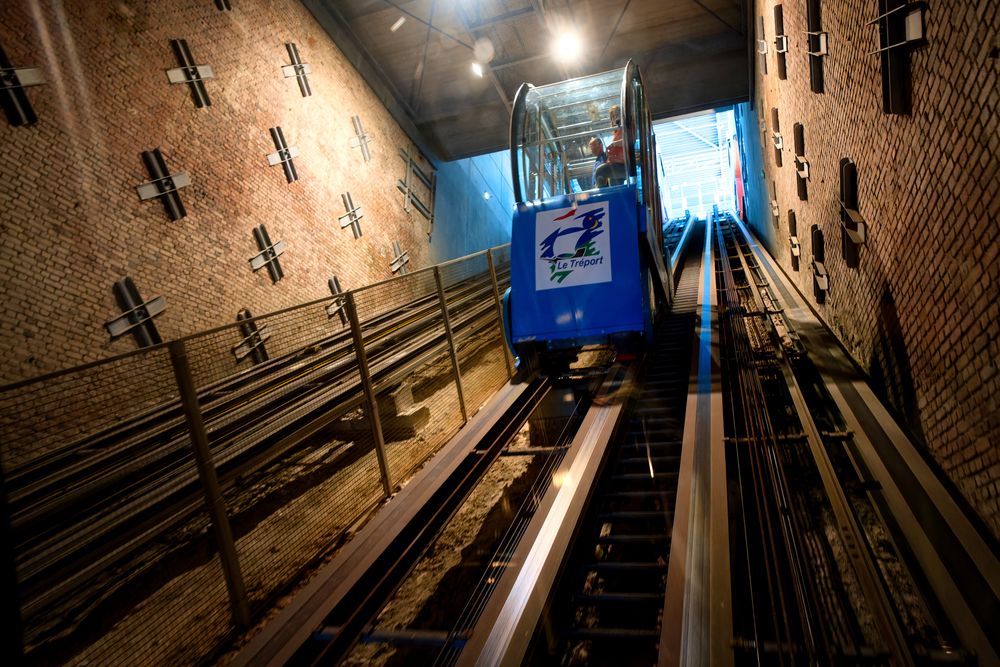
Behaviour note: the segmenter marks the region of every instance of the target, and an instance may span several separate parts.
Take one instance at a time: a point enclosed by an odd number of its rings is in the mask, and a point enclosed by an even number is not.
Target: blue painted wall
[[[773,257],[775,254],[775,230],[771,221],[770,195],[770,184],[765,179],[763,170],[764,156],[759,127],[759,118],[753,105],[748,102],[734,106],[737,124],[737,132],[742,148],[741,156],[745,181],[745,201],[747,222],[752,227],[758,238]],[[804,236],[800,228],[799,233],[800,239]]]
[[[432,261],[441,262],[509,242],[514,201],[508,150],[463,159],[438,163],[435,206],[435,221],[431,239]],[[483,193],[489,193],[488,200]]]

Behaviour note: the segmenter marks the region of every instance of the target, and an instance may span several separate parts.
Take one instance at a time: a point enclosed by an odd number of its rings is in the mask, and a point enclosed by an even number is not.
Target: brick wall
[[[810,92],[805,39],[805,2],[755,0],[753,18],[764,16],[765,36],[770,43],[767,75],[755,72],[755,99],[741,114],[751,191],[748,198],[751,220],[774,255],[807,295],[812,295],[810,228],[816,224],[824,232],[830,288],[825,305],[813,304],[883,395],[984,519],[994,536],[1000,536],[1000,301],[1000,109],[998,46],[1000,42],[1000,4],[990,0],[934,0],[927,14],[927,45],[911,52],[912,115],[883,114],[879,57],[866,54],[878,48],[878,30],[864,23],[878,14],[877,0],[825,0],[822,4],[822,28],[829,33],[829,56],[824,58],[825,94]],[[860,250],[860,267],[850,269],[842,258],[839,204],[839,161],[847,156],[858,169],[858,210],[869,223],[868,243]],[[803,123],[806,154],[811,170],[807,201],[798,200],[791,133],[795,123]],[[786,80],[778,80],[775,60],[773,7],[783,4],[785,32],[790,38]],[[799,273],[791,271],[787,210],[795,210],[803,260]],[[777,108],[784,142],[782,167],[777,167],[771,142],[771,108]],[[772,226],[769,208],[773,180],[781,213],[777,229]],[[767,143],[762,147],[757,115],[761,110],[767,123]]]
[[[417,213],[405,214],[395,181],[405,173],[398,149],[416,149],[306,9],[296,0],[231,0],[232,11],[219,11],[211,0],[34,3],[14,0],[0,4],[0,42],[15,67],[40,67],[47,82],[26,92],[40,119],[33,126],[13,127],[0,117],[0,234],[0,277],[5,303],[0,316],[1,384],[136,348],[130,336],[111,341],[103,323],[121,313],[111,289],[115,280],[130,275],[145,299],[163,294],[168,307],[155,321],[164,340],[233,321],[239,308],[249,308],[255,315],[327,295],[327,279],[336,274],[345,289],[388,278],[393,239],[409,252],[413,269],[430,263],[426,221]],[[187,171],[192,184],[180,191],[188,216],[172,223],[158,201],[140,202],[134,186],[150,179],[139,154],[159,146],[171,171]],[[205,83],[212,106],[196,109],[186,85],[169,85],[165,71],[179,66],[169,42],[185,38],[196,62],[212,66],[215,77]],[[251,230],[264,223],[273,241],[285,241],[284,278],[274,285],[264,270],[252,273],[248,260],[258,252]],[[267,129],[280,125],[289,144],[299,148],[297,183],[287,183],[280,167],[268,167],[266,155],[276,150]],[[290,63],[284,43],[296,43],[303,62],[310,64],[312,96],[303,98],[294,79],[284,79],[280,67]],[[336,220],[344,211],[340,193],[349,191],[365,213],[359,240]],[[370,163],[351,144],[354,114],[359,116],[371,141]]]

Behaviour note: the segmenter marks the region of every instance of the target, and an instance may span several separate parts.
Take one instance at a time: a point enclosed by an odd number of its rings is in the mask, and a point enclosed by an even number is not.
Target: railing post
[[[454,342],[443,285],[438,266],[434,266],[433,271],[438,295],[442,312],[442,316],[447,340],[452,363],[454,376],[463,423],[468,422],[468,417],[457,352]]]
[[[251,618],[245,588],[228,516],[217,477],[202,416],[183,341],[176,340],[169,343],[169,352],[183,408],[190,432],[195,460],[211,520],[229,595],[232,614],[237,625],[248,628]]]
[[[366,353],[353,291],[346,293],[345,304],[350,325],[360,377],[365,397],[366,410],[371,421],[372,434],[384,492],[386,497],[392,496],[392,487],[390,473],[384,449],[384,440],[377,402],[369,371]]]
[[[492,286],[492,291],[497,314],[501,337],[503,355],[508,376],[509,379],[513,377],[513,369],[503,330],[503,310],[499,293],[499,289],[495,265],[493,258],[493,248],[487,248],[486,254]]]

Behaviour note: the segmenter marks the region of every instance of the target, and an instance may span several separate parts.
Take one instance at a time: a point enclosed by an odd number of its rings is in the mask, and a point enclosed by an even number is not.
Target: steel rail
[[[744,355],[740,367],[747,378],[741,385],[752,385],[754,412],[760,425],[756,430],[748,430],[752,454],[760,458],[760,448],[764,448],[767,453],[758,464],[758,484],[757,503],[778,494],[774,515],[766,514],[763,528],[772,532],[776,524],[782,526],[781,550],[794,574],[791,578],[794,605],[797,610],[797,620],[803,623],[802,631],[809,656],[823,650],[829,659],[832,642],[827,623],[821,622],[817,602],[820,598],[813,584],[814,578],[805,574],[807,567],[803,545],[811,544],[805,537],[804,519],[801,507],[791,501],[791,483],[781,462],[775,430],[770,418],[767,401],[759,373],[754,370],[755,364],[745,336],[738,336],[737,342]],[[789,660],[794,660],[794,625],[788,616],[789,603],[783,592],[784,574],[776,567],[767,568],[769,578],[778,590],[778,595],[786,636],[784,640],[779,636],[776,643],[777,652],[787,651]],[[755,317],[756,313],[767,312],[767,307],[754,290],[754,277],[740,261],[738,254],[735,260],[727,243],[727,256],[738,265],[746,283],[744,290],[752,293],[753,313],[743,313],[743,317]],[[727,239],[733,239],[731,224],[727,229]],[[836,613],[827,613],[827,619],[838,618]],[[777,548],[772,543],[772,552],[778,554]],[[780,562],[775,558],[768,563]]]
[[[485,568],[473,592],[447,635],[450,639],[435,658],[433,667],[441,667],[454,664],[464,646],[464,638],[468,636],[484,611],[500,580],[513,560],[515,552],[540,505],[546,489],[552,483],[555,471],[562,461],[582,417],[581,408],[589,407],[589,401],[579,400],[560,434],[543,453],[546,457],[523,504],[516,513],[513,521],[507,529],[501,542],[494,550],[490,563],[504,563],[500,568],[494,567]],[[500,454],[509,453],[509,448]]]
[[[317,382],[317,378],[308,374],[320,370],[327,370],[331,363],[340,362],[349,366],[352,362],[351,348],[347,346],[331,352],[312,362],[308,368],[293,369],[300,374],[290,379],[284,376],[276,378],[264,378],[270,383],[267,388],[269,392],[257,394],[256,399],[281,388],[286,388],[298,381],[307,384]],[[85,471],[79,468],[79,461],[74,461],[76,469],[66,470],[66,465],[56,470],[58,474],[49,476],[31,485],[21,484],[11,495],[11,501],[15,506],[23,503],[25,496],[42,493],[48,488],[56,488],[64,493],[71,478],[85,477]],[[137,441],[131,440],[123,445],[124,452],[109,451],[109,445],[102,437],[95,441],[74,444],[78,447],[98,452],[91,459],[91,465],[104,464],[112,456],[126,457],[134,470],[136,462],[130,447],[139,447],[144,450],[148,449],[149,441],[158,435],[154,432]],[[247,399],[227,395],[225,404],[203,399],[202,403],[208,419],[213,422],[212,428],[219,428],[214,423],[220,415],[248,405]],[[383,329],[377,329],[366,340],[379,342],[391,333],[399,333],[401,327],[414,324],[418,318],[414,315]],[[482,288],[466,296],[459,303],[477,303]],[[169,425],[183,432],[185,427],[179,416]],[[428,305],[423,315],[433,315],[432,309]],[[349,335],[344,333],[343,343],[348,343]],[[326,382],[329,378],[321,377],[319,381]],[[411,331],[407,329],[402,332],[404,336]],[[234,406],[233,401],[243,401]]]
[[[935,470],[877,398],[860,371],[780,266],[769,261],[746,228],[738,223],[746,243],[748,257],[753,256],[763,274],[780,295],[786,315],[799,334],[803,347],[822,361],[815,364],[817,379],[825,388],[852,439],[843,446],[857,475],[879,489],[870,493],[874,512],[897,526],[912,556],[912,565],[918,567],[947,620],[964,647],[978,655],[982,665],[1000,661],[1000,554],[995,542],[985,538],[950,489],[942,483],[939,470]],[[961,649],[953,645],[942,647],[942,654],[957,659]]]
[[[101,542],[102,550],[108,550],[105,555],[93,563],[81,562],[79,553],[63,553],[61,561],[73,566],[73,573],[68,577],[56,567],[57,571],[44,581],[38,583],[32,587],[45,589],[44,599],[33,600],[31,606],[43,604],[45,600],[58,598],[78,580],[85,580],[88,575],[129,550],[139,539],[133,537],[132,530],[120,535],[115,533],[121,528],[120,522],[113,521],[109,525],[91,521],[86,531],[77,531],[67,535],[66,539],[79,541],[81,536],[93,535],[89,543],[96,542],[101,535],[112,538],[107,542]],[[149,536],[143,526],[152,526],[155,532],[161,532],[183,520],[189,512],[197,510],[199,493],[193,477],[193,463],[185,458],[185,465],[178,471],[173,484],[167,484],[157,477],[155,486],[158,498],[167,499],[180,494],[188,501],[182,501],[183,511],[178,511],[175,504],[170,504],[166,509],[158,510],[159,504],[150,507],[154,515],[141,523],[139,529],[146,540]],[[227,469],[227,465],[235,454],[231,451],[225,456],[217,457],[225,489],[241,474],[246,472],[246,465],[234,470]],[[321,419],[326,423],[345,413],[357,404],[359,399],[355,398],[351,403],[341,403],[337,412],[326,412]],[[137,483],[139,496],[135,501],[149,503],[148,493],[142,493],[152,485],[148,483]],[[327,404],[317,400],[308,411],[313,415]],[[266,459],[271,460],[279,455],[279,451],[270,451]],[[419,356],[412,359],[407,368],[421,361]],[[405,376],[406,370],[402,369],[396,373]],[[114,516],[118,517],[123,513],[120,509]],[[119,544],[118,548],[109,548],[114,544]],[[431,354],[443,354],[440,350]],[[399,355],[405,358],[405,351]],[[100,529],[100,535],[94,535]],[[287,449],[288,443],[281,450]]]
[[[793,605],[798,612],[795,618],[806,621],[803,630],[808,655],[815,655],[817,642],[814,633],[816,622],[809,620],[816,614],[802,586],[806,580],[800,547],[801,530],[790,518],[790,505],[788,501],[788,483],[776,455],[774,429],[768,415],[765,395],[744,330],[741,335],[736,335],[736,326],[747,314],[739,296],[740,289],[735,284],[730,252],[720,227],[718,234],[719,255],[727,303],[727,341],[736,365],[735,383],[740,402],[739,414],[743,416],[743,432],[747,440],[754,505],[759,519],[760,538],[763,547],[767,590],[771,602],[771,620],[777,635],[775,644],[779,665],[794,659],[796,635],[795,624],[789,614],[789,606]],[[792,569],[792,600],[786,594],[781,562]],[[754,648],[758,651],[762,643],[756,636]],[[749,277],[744,272],[744,279],[749,283]]]
[[[457,664],[519,664],[526,652],[543,607],[557,576],[560,565],[574,532],[566,527],[576,525],[585,507],[589,493],[601,467],[607,447],[624,412],[626,400],[634,382],[637,368],[634,364],[630,366],[615,365],[611,370],[594,399],[554,477],[560,480],[549,487],[511,559],[515,565],[502,577],[489,601],[483,609]]]
[[[824,446],[820,432],[811,414],[787,354],[782,354],[778,366],[786,384],[798,418],[822,481],[824,490],[834,513],[841,538],[846,546],[846,553],[859,582],[866,601],[883,640],[887,642],[891,655],[892,664],[910,666],[914,664],[905,636],[892,609],[889,599],[865,547],[866,542]],[[736,247],[736,259],[747,278],[748,284],[758,304],[766,309],[767,305],[762,292],[766,284],[759,284],[754,278],[759,278],[749,268],[741,248]],[[822,625],[817,617],[813,622],[815,629],[819,629]]]
[[[714,216],[706,221],[702,241],[695,330],[684,428],[675,520],[673,525],[671,554],[667,576],[666,600],[661,626],[658,665],[731,664],[730,642],[732,637],[729,567],[726,476],[722,424],[722,396],[719,371],[718,306],[716,293],[717,269],[713,254],[713,229],[718,223]]]
[[[493,462],[516,434],[550,389],[548,378],[536,378],[524,389],[524,398],[516,403],[478,439],[464,464],[456,467],[435,493],[417,512],[413,521],[397,530],[394,543],[381,558],[388,567],[375,567],[357,575],[353,588],[338,605],[343,609],[332,608],[312,638],[323,643],[322,648],[312,656],[306,649],[305,661],[312,665],[328,664],[344,655],[398,585],[412,570],[425,550],[483,477]]]
[[[68,578],[58,576],[46,577],[47,583],[54,584],[50,586],[40,586],[44,589],[49,589],[42,599],[36,599],[29,603],[30,607],[34,608],[57,596],[66,591],[68,587],[72,587],[74,581],[78,581],[83,578],[96,567],[107,562],[112,559],[121,555],[135,540],[119,540],[117,542],[125,542],[115,547],[108,548],[105,544],[107,556],[90,565],[90,567],[82,566],[76,558],[70,558],[70,554],[65,554],[61,561],[65,562],[74,561],[73,575]],[[156,521],[145,521],[140,524],[139,531],[143,539],[148,539],[149,535],[148,527],[152,524],[162,531],[182,519],[184,515],[197,507],[197,502],[189,502],[181,503],[185,509],[180,516],[176,516],[174,521],[165,521],[160,513]],[[193,472],[193,465],[187,465],[180,471],[181,477],[176,485],[172,488],[176,489],[175,494],[182,489],[190,487],[190,479]],[[224,466],[231,459],[243,452],[246,448],[236,451],[231,451],[221,457],[219,463],[220,467]],[[456,324],[456,333],[461,333],[474,318],[470,316]],[[425,351],[423,355],[410,356],[412,362],[404,365],[410,368],[428,355],[434,353]],[[169,485],[159,484],[159,497],[168,496]],[[75,530],[71,538],[78,541],[88,532]],[[405,358],[412,349],[407,349],[393,356],[398,359]],[[317,407],[329,406],[330,401],[325,402],[313,400],[312,404]],[[389,376],[385,376],[384,368],[379,370],[379,376],[384,380],[390,380]],[[477,313],[476,317],[481,317],[488,309],[476,308]],[[102,534],[107,535],[117,524],[113,523],[110,528],[106,527]],[[190,490],[186,495],[190,499],[197,492]],[[479,300],[473,295],[466,300],[473,302]],[[392,375],[399,377],[406,374],[400,371]],[[233,479],[234,475],[224,475],[229,480]],[[88,528],[94,528],[99,527],[88,524]],[[180,450],[186,449],[181,442]],[[330,421],[328,414],[324,423]],[[38,586],[30,587],[37,590]],[[380,337],[385,337],[385,332]],[[22,574],[24,564],[22,562]],[[98,539],[94,537],[91,541]],[[338,395],[343,395],[341,391]],[[395,329],[399,329],[398,325]]]
[[[294,600],[262,629],[237,656],[234,663],[241,666],[285,665],[327,620],[333,610],[343,606],[351,607],[363,593],[357,590],[359,582],[377,575],[375,570],[396,560],[399,552],[398,537],[411,525],[410,532],[423,520],[422,508],[447,489],[449,481],[465,467],[482,441],[499,436],[508,417],[534,401],[540,386],[522,383],[509,384],[496,395],[483,410],[473,416],[468,425],[425,466],[402,491],[397,494],[337,555],[331,563],[324,567]]]
[[[60,489],[65,506],[68,507],[74,504],[78,503],[79,498],[71,496],[67,497],[66,492],[72,488],[67,486],[64,480],[60,479],[53,484]],[[155,455],[155,453],[145,455],[147,459],[141,459],[137,462],[134,458],[129,460],[129,466],[127,470],[121,471],[121,474],[131,473],[140,467],[142,460],[148,460],[148,458]],[[220,432],[220,426],[216,423],[211,424],[211,431],[212,439],[216,441],[230,437],[224,432]],[[186,450],[186,442],[182,433],[179,439],[175,440],[176,444],[171,450],[176,451],[182,455]],[[398,353],[393,355],[392,359],[396,360],[415,355],[418,348],[412,345],[410,348],[405,348],[406,354]],[[265,421],[269,413],[257,406],[253,414],[254,419],[258,422]],[[246,433],[247,425],[243,422],[239,422],[236,426],[230,425],[227,430],[231,431],[235,428],[240,432]],[[30,520],[30,515],[27,517],[22,517],[23,512],[16,508],[15,511],[15,527],[19,524],[21,519]],[[299,396],[304,392],[308,396],[311,389],[311,385],[315,383],[315,380],[300,387]],[[352,365],[344,354],[344,367],[349,373]],[[338,396],[343,393],[342,387],[335,387],[332,391]],[[332,381],[332,378],[323,377],[319,379],[320,383],[325,384]],[[233,443],[231,442],[230,450],[238,453],[241,449],[232,447]],[[385,365],[375,370],[380,373],[385,369]],[[109,480],[105,483],[115,483],[114,480]],[[478,308],[477,311],[482,312],[483,308]],[[314,394],[313,403],[317,400]],[[393,362],[391,359],[390,363],[398,363],[398,361]],[[287,398],[284,402],[287,406]],[[463,321],[463,326],[466,322],[467,321]],[[58,507],[55,511],[59,511]]]
[[[11,470],[10,475],[13,483],[28,475],[39,474],[47,468],[68,469],[67,460],[75,466],[80,462],[74,459],[81,448],[94,453],[94,456],[111,455],[107,451],[110,442],[125,435],[126,439],[144,434],[150,427],[149,420],[168,418],[173,427],[185,428],[178,403],[173,401],[167,404],[156,406],[122,424],[117,424],[77,439]],[[350,342],[350,332],[346,329],[327,338],[308,343],[279,357],[200,388],[199,395],[202,404],[213,410],[220,409],[217,401],[232,401],[234,397],[228,393],[235,390],[246,392],[257,383],[275,382],[273,374],[291,365],[306,363],[312,364],[305,372],[321,367],[327,361],[324,356],[305,362],[302,356],[339,344],[346,347]],[[405,320],[398,310],[377,315],[362,325],[368,329],[382,324],[365,340],[379,340],[399,328],[401,320]],[[403,308],[409,309],[423,304],[425,313],[431,312],[428,304],[433,300],[433,295],[425,295]],[[460,283],[459,287],[465,286],[468,293],[484,289],[472,284]],[[485,284],[490,278],[484,272],[477,277]],[[12,499],[17,500],[22,483],[14,492]],[[328,300],[316,302],[323,306]],[[341,350],[338,358],[346,355]],[[259,320],[268,316],[253,318]],[[420,312],[409,319],[418,317]],[[338,354],[335,348],[331,353]]]

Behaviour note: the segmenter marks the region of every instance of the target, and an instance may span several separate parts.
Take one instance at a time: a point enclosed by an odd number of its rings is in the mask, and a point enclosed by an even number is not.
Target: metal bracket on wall
[[[758,16],[757,25],[757,33],[758,35],[756,51],[759,57],[759,67],[762,75],[767,75],[768,71],[767,64],[767,56],[769,49],[768,43],[766,38],[766,34],[763,16]]]
[[[842,214],[845,219],[841,222],[852,243],[859,245],[865,244],[867,239],[867,223],[857,210],[846,206],[841,201]],[[855,226],[855,228],[848,227],[848,224]]]
[[[813,93],[821,94],[825,91],[823,57],[828,55],[828,37],[822,26],[822,13],[821,0],[805,0],[806,24],[806,37],[805,48],[808,58],[810,89]]]
[[[824,303],[823,295],[828,291],[829,287],[828,276],[827,271],[823,262],[817,261],[814,258],[811,263],[814,276],[814,287],[816,291],[816,298],[818,303]]]
[[[305,97],[311,96],[311,90],[307,75],[311,73],[311,65],[302,62],[297,47],[294,43],[286,43],[285,46],[291,61],[291,65],[285,65],[281,67],[284,78],[290,78],[294,77],[296,79],[302,96]]]
[[[269,166],[281,165],[288,184],[298,180],[298,176],[294,164],[293,159],[299,155],[299,149],[294,146],[288,146],[281,127],[268,128],[277,152],[266,155]]]
[[[808,38],[807,40],[807,55],[815,57],[829,56],[828,47],[828,33],[824,31],[804,31]],[[816,46],[809,46],[812,42]]]
[[[801,155],[795,155],[796,173],[799,178],[805,179],[809,179],[809,162]]]
[[[404,211],[409,213],[411,205],[429,222],[432,229],[434,220],[434,204],[436,175],[433,169],[430,174],[423,171],[406,149],[400,149],[399,153],[406,165],[405,179],[397,180],[397,187],[404,196]],[[418,195],[414,188],[415,183],[414,178],[426,188],[429,204],[424,202]],[[430,235],[431,229],[426,232]]]
[[[772,218],[772,222],[775,228],[779,227],[780,219],[780,211],[776,188],[776,181],[772,180],[770,206]]]
[[[285,245],[283,241],[272,243],[264,225],[260,225],[253,229],[253,235],[261,252],[249,260],[253,272],[266,267],[273,284],[277,282],[283,277],[283,271],[280,264],[279,257],[285,251]]]
[[[36,67],[20,68],[14,68],[0,45],[0,103],[10,124],[14,127],[36,123],[38,118],[24,90],[27,87],[40,85],[45,83],[41,69]]]
[[[345,325],[349,322],[344,308],[345,304],[345,297],[341,296],[343,292],[337,276],[333,276],[328,281],[328,285],[331,293],[335,298],[325,307],[325,311],[329,318],[339,317],[342,325]]]
[[[789,40],[785,32],[783,12],[783,7],[780,3],[774,6],[774,27],[775,37],[774,41],[777,67],[777,75],[780,80],[787,80],[787,60],[786,55],[789,49]]]
[[[136,186],[140,201],[145,201],[156,198],[160,199],[168,216],[172,220],[178,220],[186,216],[186,210],[178,193],[179,189],[190,185],[190,178],[186,172],[170,173],[158,147],[150,151],[144,151],[141,155],[143,161],[152,180]]]
[[[787,221],[789,237],[789,243],[791,266],[793,271],[799,271],[800,265],[801,250],[800,243],[797,236],[797,219],[794,209],[789,209],[787,213]]]
[[[889,114],[911,114],[911,87],[908,51],[912,48],[926,44],[926,35],[925,14],[927,7],[924,1],[909,2],[905,0],[879,0],[880,15],[864,24],[868,26],[877,25],[879,47],[867,54],[880,56],[883,102],[883,112]]]
[[[858,210],[857,166],[851,159],[845,157],[840,160],[840,218],[842,230],[842,256],[848,268],[858,268],[860,261],[860,246],[866,244],[867,236],[867,223]]]
[[[186,41],[182,39],[173,39],[170,44],[181,67],[172,69],[166,70],[167,78],[171,84],[188,84],[192,98],[196,107],[201,108],[211,105],[207,90],[203,81],[214,78],[214,73],[210,65],[196,65]]]
[[[361,238],[362,232],[360,222],[364,215],[360,206],[355,206],[352,199],[350,192],[342,193],[342,200],[346,209],[346,213],[338,218],[341,228],[345,228],[350,227],[353,233],[355,239]]]
[[[355,132],[355,137],[351,139],[351,148],[360,148],[365,162],[369,162],[371,158],[369,146],[370,139],[363,129],[360,117],[355,115],[351,117]]]
[[[810,266],[813,276],[814,297],[818,305],[825,303],[825,298],[829,288],[829,283],[828,274],[824,263],[825,259],[825,245],[823,233],[818,225],[812,225],[810,233],[811,235],[812,257],[810,262]]]
[[[802,123],[797,123],[793,125],[793,149],[796,177],[797,194],[799,199],[803,201],[808,201],[808,187],[807,182],[810,178],[810,166],[805,157],[804,130]]]
[[[391,273],[408,274],[408,264],[410,260],[408,252],[402,250],[398,241],[393,241],[392,245],[394,256],[390,263]]]
[[[773,107],[771,111],[772,141],[774,149],[774,156],[776,167],[783,167],[783,162],[782,152],[783,146],[783,140],[781,132],[780,123],[779,111],[777,107]]]
[[[889,8],[880,15],[864,24],[868,26],[878,24],[880,31],[880,37],[885,41],[894,36],[896,40],[880,46],[879,49],[869,52],[868,56],[905,46],[918,46],[926,43],[926,26],[925,15],[928,6],[924,1],[908,2],[904,0],[896,0],[896,7]]]
[[[244,308],[239,311],[237,315],[240,333],[243,337],[239,343],[231,349],[238,363],[249,356],[254,364],[259,364],[269,360],[269,356],[266,350],[265,343],[270,337],[270,333],[266,331],[268,324],[262,324],[258,327],[249,310]]]
[[[163,342],[152,319],[165,310],[166,302],[164,296],[157,296],[147,301],[143,300],[131,278],[126,277],[115,282],[113,289],[117,302],[123,311],[122,315],[104,323],[112,340],[131,332],[134,336],[139,347],[148,347]]]

